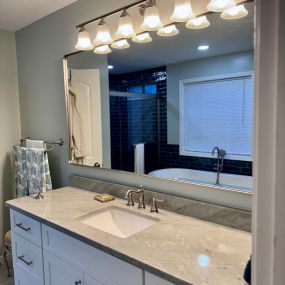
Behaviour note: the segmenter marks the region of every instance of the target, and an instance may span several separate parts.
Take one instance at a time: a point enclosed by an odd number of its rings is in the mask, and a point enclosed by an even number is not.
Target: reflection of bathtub
[[[151,176],[172,179],[182,181],[198,183],[206,184],[215,185],[217,173],[213,172],[196,170],[179,168],[168,168],[166,169],[162,169],[153,171],[148,174]],[[253,185],[253,178],[250,176],[244,176],[240,175],[228,174],[221,173],[220,178],[220,186],[250,191],[252,191]]]

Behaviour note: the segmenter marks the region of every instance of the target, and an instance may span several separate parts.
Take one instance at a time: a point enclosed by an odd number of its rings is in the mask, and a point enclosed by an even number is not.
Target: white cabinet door
[[[46,251],[44,251],[44,261],[45,281],[45,285],[83,285],[83,272],[80,270]]]
[[[145,272],[145,285],[175,285],[175,284],[158,277],[154,275],[147,272]]]

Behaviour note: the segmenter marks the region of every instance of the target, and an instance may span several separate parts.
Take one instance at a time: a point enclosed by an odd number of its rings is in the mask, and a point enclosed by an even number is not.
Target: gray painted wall
[[[132,0],[81,0],[45,18],[16,33],[20,99],[22,131],[22,136],[30,136],[36,139],[53,139],[62,138],[67,142],[67,129],[65,108],[62,58],[64,54],[74,51],[74,47],[77,37],[76,24],[132,2]],[[202,191],[195,186],[185,183],[175,183],[148,177],[100,169],[96,169],[85,167],[72,166],[68,164],[68,156],[67,143],[62,147],[57,147],[50,155],[51,172],[55,188],[68,184],[68,174],[72,173],[83,176],[137,186],[142,184],[147,188],[158,191],[172,193],[183,196],[188,196],[195,199],[247,209],[251,209],[251,195],[235,192],[231,192],[218,189],[214,190],[210,189]]]
[[[179,144],[179,80],[190,79],[212,76],[234,73],[253,71],[253,51],[247,51],[238,53],[202,59],[169,65],[167,67],[167,121],[168,143],[171,144]]]
[[[14,197],[14,190],[11,154],[13,145],[19,144],[20,135],[20,115],[18,89],[16,56],[15,33],[0,30],[0,108],[0,176],[0,251],[3,244],[3,237],[5,233],[9,228],[9,212],[4,205],[5,201]]]

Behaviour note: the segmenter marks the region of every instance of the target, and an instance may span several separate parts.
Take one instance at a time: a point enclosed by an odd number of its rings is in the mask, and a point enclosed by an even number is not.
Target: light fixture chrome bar
[[[87,25],[99,20],[101,20],[101,19],[117,13],[123,11],[121,10],[126,10],[130,8],[138,5],[145,2],[147,2],[150,0],[141,0],[117,9],[102,15],[98,17],[94,18],[82,23],[77,25],[76,28],[80,28]]]

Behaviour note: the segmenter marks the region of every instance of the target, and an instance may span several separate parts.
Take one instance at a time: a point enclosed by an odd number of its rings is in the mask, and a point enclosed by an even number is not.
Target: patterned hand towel
[[[33,195],[39,192],[45,192],[52,189],[52,184],[49,167],[48,158],[47,154],[44,149],[37,149],[22,147],[17,146],[14,154],[15,160],[15,174],[17,191],[18,197]]]

